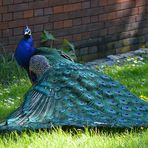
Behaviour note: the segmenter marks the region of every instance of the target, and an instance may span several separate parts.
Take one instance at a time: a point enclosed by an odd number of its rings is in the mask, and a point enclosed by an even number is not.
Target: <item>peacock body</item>
[[[140,99],[135,95],[130,92],[123,86],[117,81],[99,71],[91,69],[81,64],[76,63],[67,59],[62,56],[54,49],[50,49],[44,53],[41,48],[39,49],[34,49],[34,51],[28,62],[29,64],[27,70],[36,78],[34,84],[30,90],[25,95],[23,104],[6,119],[0,126],[0,130],[16,130],[21,131],[25,129],[31,129],[50,128],[54,126],[65,126],[86,127],[84,126],[93,127],[117,127],[121,128],[142,127],[140,126],[148,127],[148,103]]]

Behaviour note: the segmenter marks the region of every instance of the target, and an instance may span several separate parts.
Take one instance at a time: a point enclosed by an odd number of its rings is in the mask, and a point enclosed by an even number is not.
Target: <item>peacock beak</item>
[[[28,33],[29,32],[25,32],[24,35],[27,35]]]
[[[31,35],[31,32],[30,31],[26,31],[25,30],[24,35]]]

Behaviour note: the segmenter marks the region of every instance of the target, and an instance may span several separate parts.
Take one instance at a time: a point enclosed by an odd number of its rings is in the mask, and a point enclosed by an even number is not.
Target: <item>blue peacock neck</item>
[[[29,62],[32,55],[33,56],[36,50],[33,46],[33,41],[32,36],[26,36],[28,37],[24,37],[19,43],[16,49],[15,53],[15,57],[18,64],[22,67],[28,70],[29,66]]]

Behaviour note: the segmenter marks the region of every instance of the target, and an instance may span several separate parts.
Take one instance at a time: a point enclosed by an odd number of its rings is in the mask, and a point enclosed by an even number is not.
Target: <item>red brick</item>
[[[24,17],[24,13],[22,12],[14,12],[13,15],[14,21],[16,19],[20,19]]]
[[[3,0],[3,5],[8,5],[13,4],[13,0]]]
[[[47,15],[53,14],[53,9],[49,7],[50,8],[44,8],[44,14]]]
[[[117,11],[117,18],[124,17],[125,16],[129,16],[129,14],[132,15],[138,14],[138,8],[133,8],[131,12],[131,9],[127,9],[119,11]]]
[[[12,20],[12,13],[5,13],[7,14],[3,14],[3,21],[8,21]]]
[[[57,41],[56,42],[57,46],[59,46],[60,47],[64,39],[63,37],[57,37]]]
[[[99,2],[99,6],[103,6],[107,5],[107,0],[100,0]]]
[[[24,26],[29,23],[28,22],[26,19],[19,19],[21,20],[9,21],[8,26],[10,28],[19,27]]]
[[[5,45],[3,46],[8,45],[9,42],[8,37],[3,37],[1,40],[2,45]]]
[[[139,9],[137,8],[133,8],[132,11],[132,15],[137,15],[139,13]]]
[[[47,23],[45,24],[44,25],[44,29],[47,30],[52,30],[53,28],[53,23]]]
[[[59,29],[64,27],[64,21],[57,21],[59,22],[54,22],[54,29]]]
[[[32,2],[29,2],[29,9],[35,9],[46,8],[50,5],[47,4],[49,4],[48,1],[49,0],[44,0],[38,1],[36,0]]]
[[[88,53],[88,47],[84,47],[86,48],[82,48],[81,47],[80,52],[81,57],[83,55],[87,55]]]
[[[98,22],[99,19],[98,16],[91,16],[91,22],[93,23],[94,22]]]
[[[13,0],[14,4],[22,3],[24,0]]]
[[[140,7],[136,8],[138,9],[138,14],[141,14],[146,11],[145,8],[145,6]]]
[[[64,5],[64,12],[69,12],[73,10],[72,5],[73,4],[67,4],[69,5]]]
[[[81,3],[74,3],[76,4],[72,4],[72,10],[74,11],[82,9],[81,8]]]
[[[63,5],[69,3],[75,2],[75,0],[72,1],[68,0],[48,0],[49,7],[50,5],[51,7],[54,6]],[[76,1],[77,1],[78,0],[76,0]]]
[[[89,47],[89,52],[90,54],[95,53],[97,53],[98,49],[97,46],[91,46],[93,47]]]
[[[12,44],[16,46],[16,45],[20,40],[22,37],[22,35],[18,35],[20,36],[13,36],[9,37],[9,44]]]
[[[135,2],[133,1],[126,1],[128,2],[124,2],[120,4],[120,9],[122,10],[123,9],[134,8],[135,6]]]
[[[117,0],[108,0],[107,3],[108,5],[112,5],[117,3],[119,1]],[[121,1],[123,2],[124,0]]]
[[[121,25],[119,26],[113,26],[108,28],[108,34],[115,34],[121,32],[125,29],[123,25],[122,27]]]
[[[143,0],[136,0],[136,6],[141,6],[145,5],[145,1]]]
[[[76,41],[80,41],[81,39],[81,34],[76,34],[74,35],[73,36],[73,40]]]
[[[16,46],[17,45],[7,45],[4,47],[5,49],[6,50],[1,52],[4,53],[2,52],[8,53],[12,53],[12,50],[14,53]]]
[[[91,7],[95,7],[99,6],[99,1],[97,0],[92,0],[91,3]]]
[[[41,24],[48,23],[49,19],[47,16],[41,17],[43,16],[39,17],[33,17],[29,19],[29,23],[30,25]]]
[[[62,39],[59,42],[54,44],[58,47],[57,45],[61,45],[63,38],[67,38],[72,41],[78,45],[87,43],[88,40],[92,39],[101,40],[109,43],[113,41],[118,42],[116,41],[125,38],[131,38],[136,35],[138,37],[146,35],[148,33],[147,29],[148,19],[147,21],[148,4],[148,0],[91,0],[72,0],[74,1],[66,0],[37,0],[39,1],[31,0],[26,1],[22,0],[8,0],[4,1],[0,0],[0,38],[4,43],[7,48],[11,44],[16,45],[19,39],[22,38],[22,29],[27,23],[32,29],[35,42],[39,47],[41,30],[45,29]],[[96,47],[89,47],[89,52],[85,53],[88,54],[92,52],[96,53]],[[103,50],[107,48],[106,44],[98,46]],[[111,53],[110,51],[105,53]],[[90,50],[94,48],[93,51]]]
[[[64,28],[68,27],[72,27],[72,20],[64,20]]]
[[[77,18],[73,20],[73,25],[75,26],[83,24],[82,23],[82,18]]]
[[[35,10],[34,11],[34,16],[43,16],[44,12],[43,10],[45,9],[37,9]]]
[[[88,1],[84,2],[86,1],[82,2],[82,9],[87,9],[91,7],[90,1]]]
[[[137,22],[141,21],[142,17],[141,19],[141,15],[136,15],[136,17],[135,15],[136,19]]]
[[[134,22],[136,22],[136,15],[128,17],[125,18],[128,19],[128,24],[130,24]]]
[[[35,32],[39,32],[45,30],[43,28],[43,24],[39,24],[41,25],[34,25],[33,30]]]
[[[4,37],[1,35],[3,35],[1,30],[0,33],[0,38]]]
[[[81,34],[82,38],[83,39],[89,39],[90,37],[90,32],[84,32]]]
[[[23,33],[23,27],[18,27],[20,28],[14,28],[13,30],[14,36],[18,35],[22,35]]]
[[[8,28],[8,24],[5,22],[1,22],[0,25],[0,29],[7,29]]]
[[[99,17],[99,21],[107,20],[107,16],[108,18],[107,14],[100,14]]]
[[[130,0],[118,0],[115,2],[119,3],[128,2]]]
[[[41,46],[40,39],[39,38],[34,40],[36,40],[36,42],[34,44],[35,47],[40,47]],[[40,36],[41,32],[39,35],[38,33],[38,38]]]
[[[3,30],[3,37],[7,37],[12,36],[12,29],[7,29]]]
[[[60,13],[64,12],[64,6],[57,6],[53,8],[53,11],[56,15],[56,13]]]
[[[110,28],[108,28],[108,34],[112,34],[116,32],[116,27],[114,26]]]
[[[112,13],[108,13],[107,17],[109,21],[110,20],[115,19],[117,17],[117,13],[115,12],[111,12]]]
[[[67,35],[69,36],[64,36],[64,39],[67,39],[68,41],[72,41],[73,38],[72,35]]]
[[[98,58],[98,53],[89,54],[89,53],[86,55],[82,56],[82,61],[89,62],[87,61],[91,61]],[[89,49],[90,49],[90,48],[89,47]]]
[[[22,4],[9,5],[9,7],[8,8],[10,9],[8,9],[10,13],[11,12],[14,12],[26,10],[28,9],[28,3],[20,3]]]
[[[81,9],[81,3],[76,3],[72,4],[64,5],[64,12],[67,12],[79,10]]]
[[[99,31],[99,35],[102,36],[106,36],[107,34],[107,29],[105,28],[106,29],[102,29]]]
[[[0,6],[0,13],[6,13],[8,11],[8,7],[6,6]]]
[[[90,17],[83,17],[82,20],[82,24],[86,24],[90,23]]]
[[[38,32],[35,32],[32,34],[33,35],[34,40],[40,40],[41,32],[38,31]],[[36,43],[38,43],[36,42]],[[37,45],[38,45],[38,44]]]
[[[28,11],[24,11],[24,18],[28,18],[33,17],[33,10],[26,10]]]
[[[121,8],[118,7],[117,6],[115,11],[115,5],[107,5],[106,7],[105,5],[103,12],[106,13],[110,12],[119,11],[117,10]]]

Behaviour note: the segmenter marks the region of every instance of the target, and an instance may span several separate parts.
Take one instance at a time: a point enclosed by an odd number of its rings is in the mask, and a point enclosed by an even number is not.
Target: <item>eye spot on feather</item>
[[[127,96],[130,97],[133,95],[131,93],[127,93]]]
[[[128,121],[125,119],[123,118],[125,117],[118,119],[119,123],[124,123]]]
[[[56,79],[52,79],[52,82],[55,83],[56,81]]]
[[[90,114],[94,116],[96,115],[96,112],[95,111],[91,111]]]
[[[70,70],[66,70],[65,72],[64,70],[64,74],[69,75],[70,74]]]
[[[55,87],[55,91],[59,91],[60,89],[60,87]]]
[[[116,91],[117,94],[121,94],[121,91]]]
[[[127,105],[128,103],[129,102],[124,99],[118,100],[121,101],[119,102],[124,104]]]
[[[100,107],[104,107],[104,106],[101,102],[97,102],[96,105]]]
[[[55,98],[57,100],[61,99],[61,98],[60,94],[57,94]]]
[[[139,112],[135,114],[140,117],[141,116],[143,115]]]
[[[140,106],[136,108],[140,110],[145,110],[145,107],[144,106]]]

